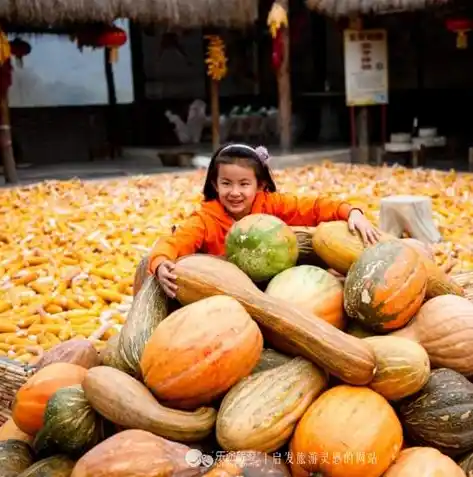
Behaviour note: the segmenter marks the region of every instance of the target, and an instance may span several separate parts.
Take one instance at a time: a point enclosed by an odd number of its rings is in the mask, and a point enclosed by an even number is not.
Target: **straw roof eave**
[[[406,11],[424,10],[434,5],[441,5],[446,3],[450,0],[306,0],[306,4],[309,9],[331,17],[346,17],[359,14],[384,14],[393,12]]]
[[[0,1],[0,19],[12,24],[27,26],[42,27],[82,23],[109,22],[119,18],[127,18],[139,24],[160,24],[185,28],[208,26],[240,28],[254,23],[258,15],[258,0],[12,0],[8,1]]]

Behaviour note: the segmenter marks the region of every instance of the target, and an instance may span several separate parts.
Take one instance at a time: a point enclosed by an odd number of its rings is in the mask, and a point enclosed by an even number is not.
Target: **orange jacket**
[[[167,260],[174,261],[180,257],[198,252],[221,256],[225,254],[225,236],[235,221],[227,213],[221,203],[217,200],[203,202],[201,209],[193,214],[190,218],[177,228],[173,235],[159,239],[151,251],[148,270],[153,275],[162,261]],[[347,220],[352,208],[348,203],[321,197],[302,197],[286,194],[263,192],[258,192],[252,207],[251,214],[263,213],[276,216],[291,226],[314,226],[324,221]]]

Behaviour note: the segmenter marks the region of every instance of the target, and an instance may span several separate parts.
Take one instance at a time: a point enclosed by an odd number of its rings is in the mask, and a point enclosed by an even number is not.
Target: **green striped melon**
[[[237,266],[249,276],[253,281],[258,282],[269,280],[282,271],[295,266],[298,258],[298,244],[296,235],[289,226],[280,219],[274,216],[265,214],[253,214],[245,217],[233,225],[226,236],[225,245],[227,260]]]

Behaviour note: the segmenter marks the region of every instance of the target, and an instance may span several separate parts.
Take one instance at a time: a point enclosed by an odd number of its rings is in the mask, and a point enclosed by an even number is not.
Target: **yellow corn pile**
[[[132,284],[135,267],[157,238],[192,212],[199,204],[204,171],[190,173],[92,182],[71,181],[65,182],[53,181],[21,188],[0,190],[0,337],[0,355],[28,363],[37,353],[72,337],[90,339],[100,348],[108,338],[117,332],[124,321],[132,299]],[[433,197],[435,220],[445,240],[437,249],[437,260],[442,264],[450,257],[458,260],[453,272],[473,270],[473,244],[469,238],[473,233],[473,210],[471,203],[473,175],[424,171],[413,171],[402,168],[376,168],[326,163],[322,165],[274,172],[276,181],[282,191],[303,194],[329,194],[362,206],[370,218],[376,223],[380,197],[393,194],[423,194]]]

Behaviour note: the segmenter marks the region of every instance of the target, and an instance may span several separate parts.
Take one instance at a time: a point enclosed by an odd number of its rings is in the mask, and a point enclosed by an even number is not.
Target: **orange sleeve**
[[[354,208],[349,203],[324,197],[297,196],[289,194],[272,193],[269,197],[272,204],[273,214],[279,217],[289,225],[294,226],[313,226],[317,225],[321,222],[343,220],[347,221],[350,213]]]
[[[193,215],[178,227],[173,234],[159,239],[154,246],[151,251],[148,264],[148,273],[154,274],[161,263],[165,260],[175,261],[177,258],[194,253],[202,246],[205,236],[205,224],[199,215]]]

